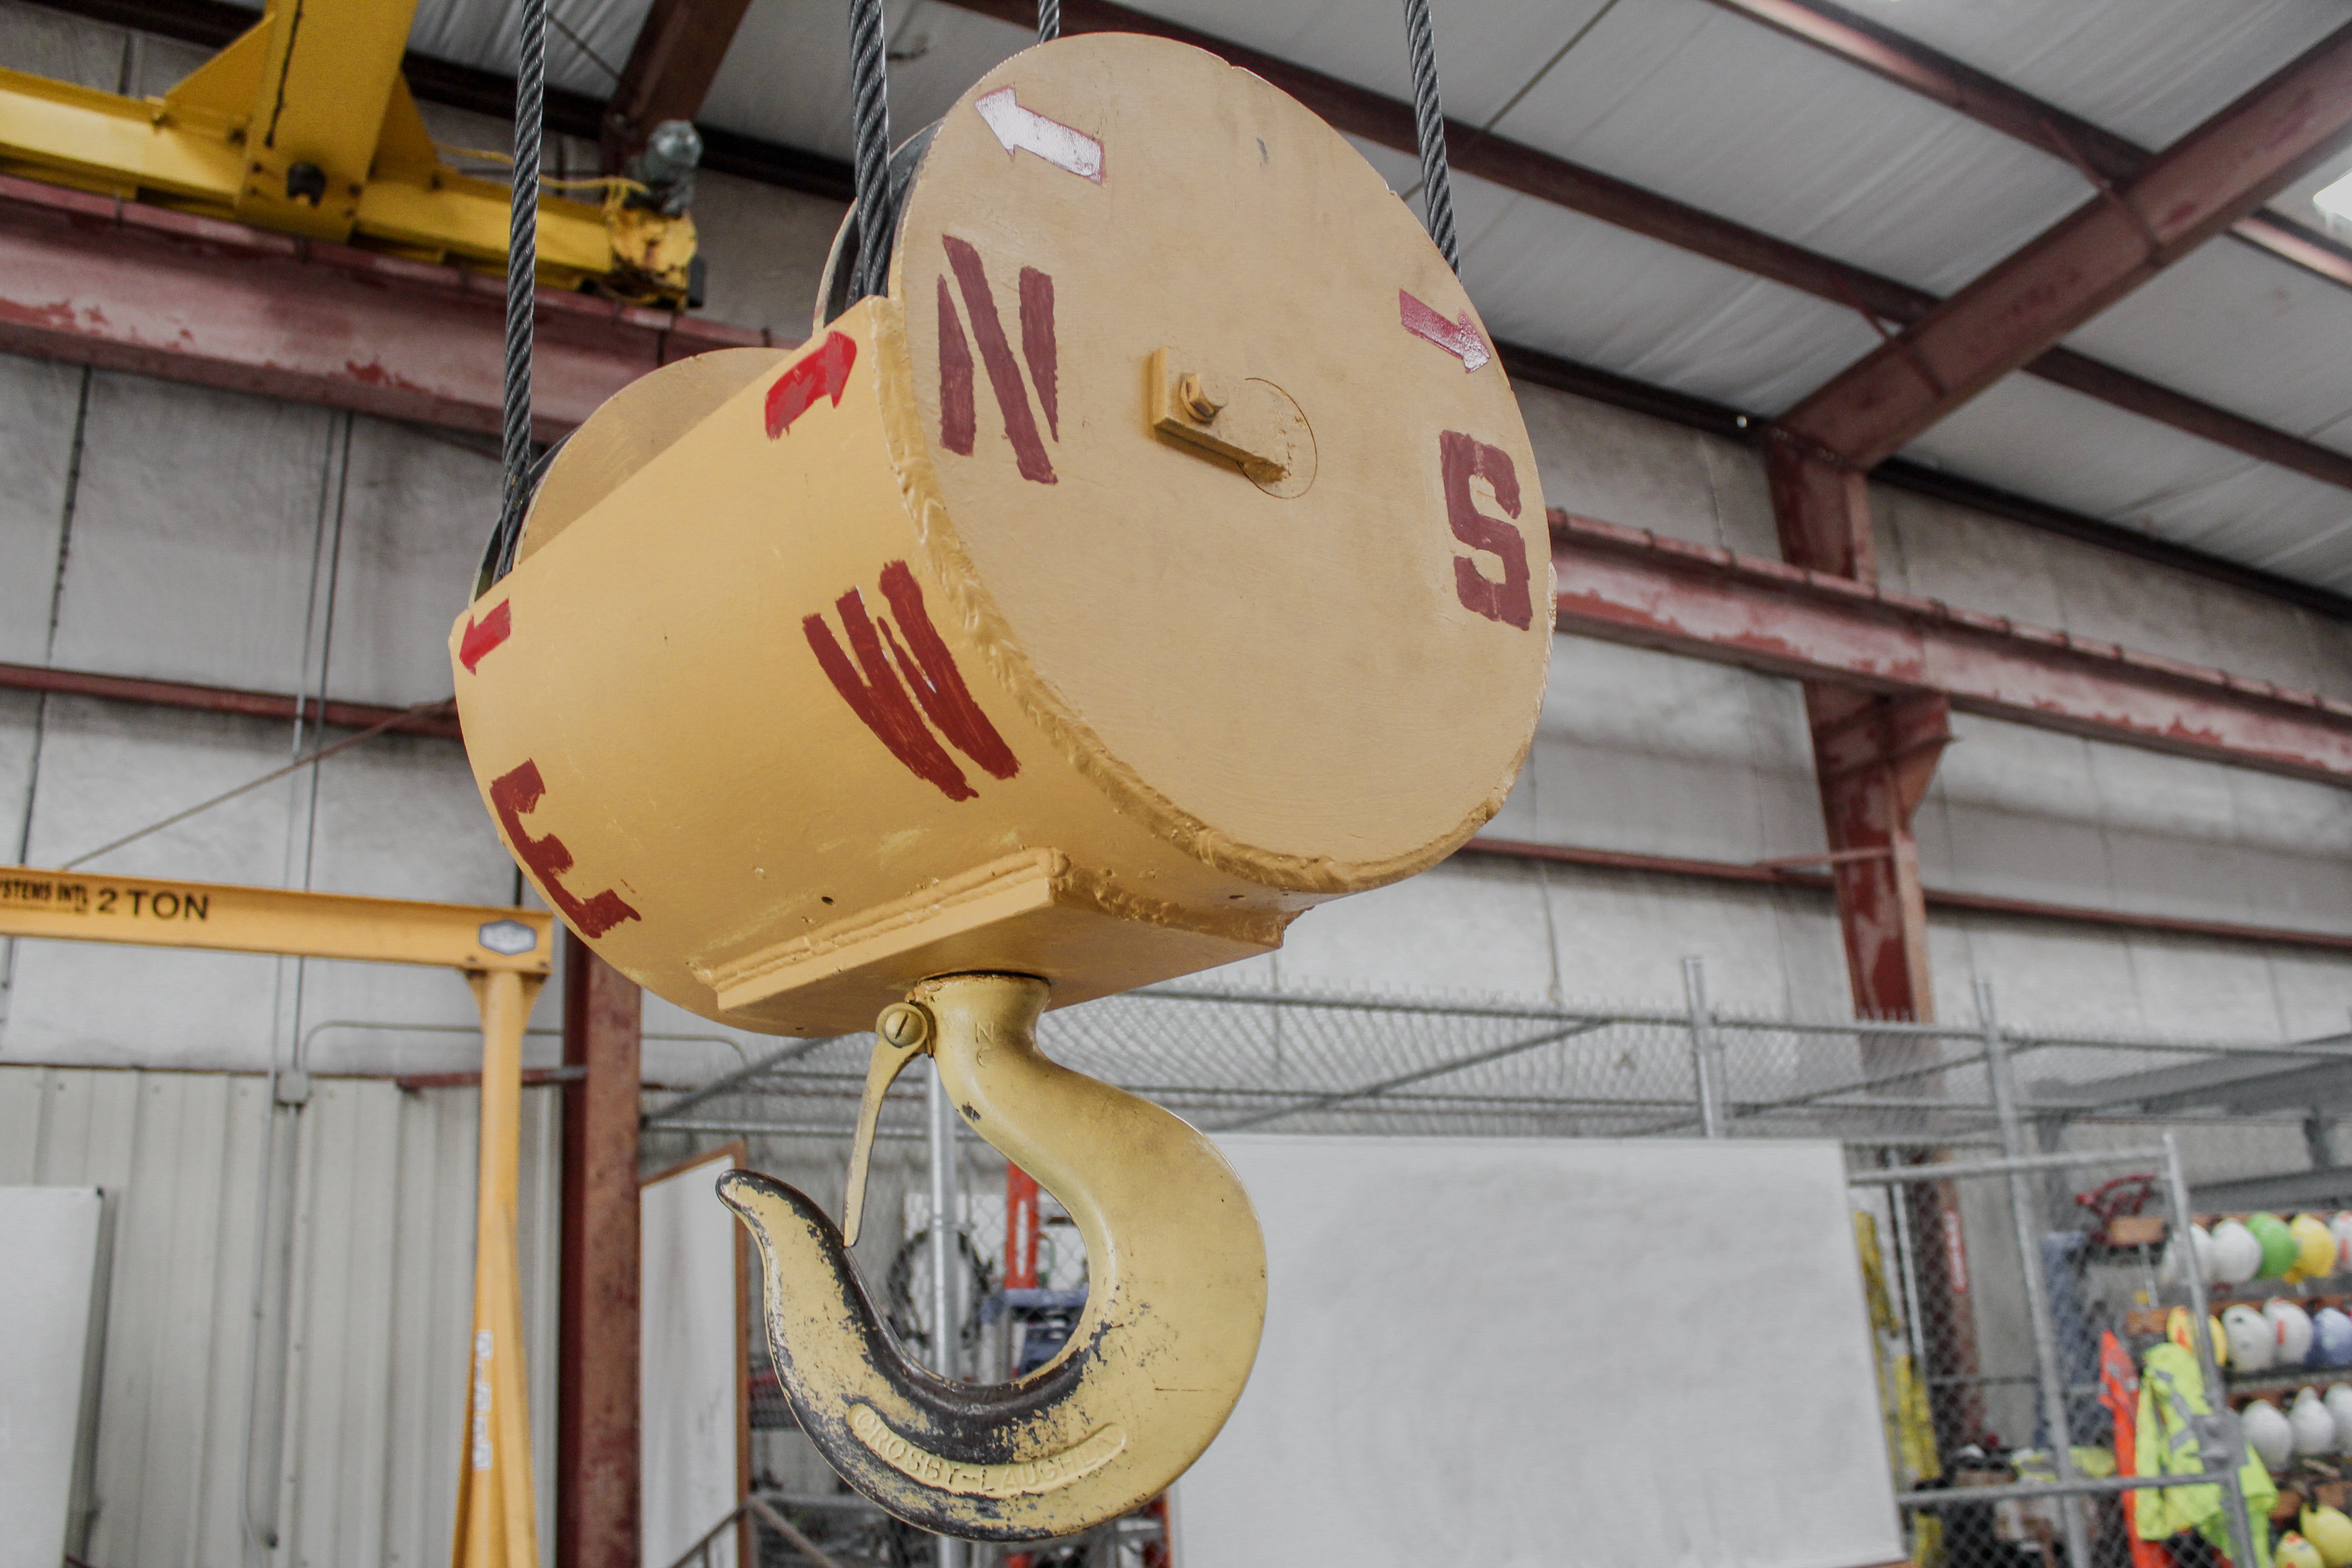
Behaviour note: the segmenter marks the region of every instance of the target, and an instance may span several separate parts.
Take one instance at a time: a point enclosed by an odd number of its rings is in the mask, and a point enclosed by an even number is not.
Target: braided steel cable
[[[1421,155],[1428,230],[1449,267],[1458,273],[1459,258],[1450,187],[1450,172],[1428,0],[1403,0],[1415,120]]]
[[[882,293],[887,278],[888,213],[887,170],[890,134],[887,87],[887,50],[882,0],[848,0],[853,83],[854,158],[859,241],[853,299]]]
[[[540,191],[544,97],[547,0],[522,0],[520,29],[507,281],[507,311],[502,419],[503,479],[497,572],[500,575],[511,569],[530,499],[531,473],[531,374],[534,341],[536,238]]]
[[[1039,0],[1037,7],[1037,34],[1040,43],[1047,43],[1056,40],[1061,35],[1061,0]]]

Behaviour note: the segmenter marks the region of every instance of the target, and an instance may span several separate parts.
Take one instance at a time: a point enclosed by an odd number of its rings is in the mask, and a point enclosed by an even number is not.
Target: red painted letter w
[[[919,587],[904,560],[887,563],[880,575],[881,593],[898,622],[869,615],[859,590],[853,588],[835,602],[850,649],[845,654],[822,614],[804,616],[803,633],[825,675],[859,718],[905,766],[956,802],[973,798],[976,793],[924,719],[979,766],[1000,780],[1018,773],[1017,761],[968,690],[950,652],[928,616]]]

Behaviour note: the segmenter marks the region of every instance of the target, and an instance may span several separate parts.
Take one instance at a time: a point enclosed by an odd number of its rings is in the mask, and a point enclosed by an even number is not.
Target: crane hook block
[[[1340,135],[1261,78],[1171,40],[1094,33],[1024,50],[988,73],[894,160],[886,291],[853,300],[826,284],[810,339],[796,349],[737,348],[672,363],[622,389],[570,437],[539,479],[510,570],[477,595],[449,638],[467,752],[502,840],[552,908],[604,962],[682,1008],[772,1035],[846,1036],[880,1020],[856,1136],[848,1228],[862,1212],[865,1158],[891,1078],[929,1053],[971,1129],[1035,1175],[1078,1219],[1091,1277],[1084,1320],[1058,1359],[1010,1385],[971,1388],[913,1365],[874,1316],[834,1225],[805,1197],[763,1176],[730,1173],[721,1190],[759,1243],[774,1363],[803,1426],[850,1483],[900,1518],[948,1534],[1041,1540],[1116,1518],[1178,1476],[1219,1430],[1247,1377],[1264,1318],[1265,1250],[1249,1201],[1216,1149],[1176,1117],[1038,1054],[1041,1012],[1269,952],[1303,910],[1434,865],[1497,811],[1527,755],[1550,664],[1555,595],[1538,471],[1513,392],[1467,295],[1406,205]]]
[[[1255,1353],[1265,1305],[1265,1251],[1255,1215],[1234,1171],[1204,1136],[1151,1103],[1055,1065],[1037,1052],[1034,1032],[1048,987],[1029,976],[969,973],[929,982],[916,992],[939,1022],[929,1049],[965,1121],[1062,1198],[1080,1230],[1090,1263],[1089,1292],[1082,1319],[1057,1359],[1010,1385],[977,1388],[940,1377],[909,1361],[887,1333],[851,1270],[841,1232],[802,1194],[764,1175],[736,1171],[720,1179],[720,1194],[749,1227],[763,1263],[768,1328],[778,1375],[799,1424],[846,1480],[897,1516],[927,1530],[978,1540],[1030,1541],[1066,1535],[1131,1510],[1159,1493],[1209,1444],[1238,1399]]]
[[[1024,50],[988,73],[944,114],[901,190],[886,293],[851,303],[796,350],[728,349],[671,363],[615,394],[557,452],[536,492],[514,566],[458,618],[450,647],[469,759],[506,844],[559,914],[605,960],[659,995],[711,1019],[770,1034],[857,1032],[927,976],[981,968],[1039,974],[1059,1006],[1265,952],[1312,904],[1399,879],[1441,860],[1499,808],[1528,748],[1549,667],[1554,597],[1538,468],[1513,393],[1470,300],[1406,205],[1340,135],[1263,79],[1171,40],[1094,33]]]

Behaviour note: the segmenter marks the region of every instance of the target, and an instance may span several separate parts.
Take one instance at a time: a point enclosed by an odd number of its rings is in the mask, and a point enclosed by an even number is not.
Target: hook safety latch
[[[928,1053],[936,1037],[936,1026],[929,1010],[919,1003],[900,1002],[885,1008],[877,1022],[876,1041],[871,1056],[854,1137],[845,1203],[843,1235],[845,1244],[854,1246],[860,1233],[872,1147],[884,1099],[898,1077],[919,1055]]]

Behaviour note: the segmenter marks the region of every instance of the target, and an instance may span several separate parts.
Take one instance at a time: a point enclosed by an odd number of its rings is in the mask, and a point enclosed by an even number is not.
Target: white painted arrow
[[[1025,149],[1054,166],[1097,184],[1101,183],[1104,161],[1103,145],[1096,139],[1018,104],[1014,88],[1006,87],[975,100],[974,107],[1009,155]]]
[[[1492,354],[1465,310],[1457,321],[1452,321],[1406,290],[1400,289],[1401,324],[1409,331],[1433,343],[1460,359],[1466,374],[1473,373],[1491,361]]]

